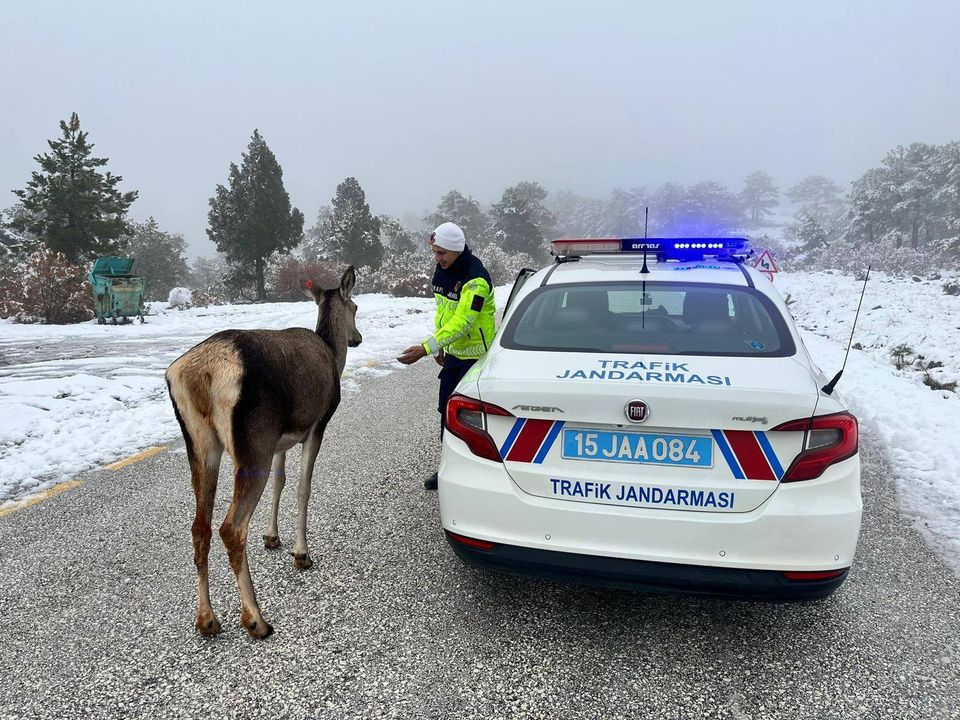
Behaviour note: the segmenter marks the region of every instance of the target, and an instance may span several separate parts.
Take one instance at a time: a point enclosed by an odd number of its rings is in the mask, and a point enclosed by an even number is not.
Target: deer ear
[[[301,287],[305,295],[312,300],[318,302],[323,292],[322,288],[317,288],[311,278],[304,279],[301,279]]]
[[[350,265],[343,274],[340,284],[340,290],[341,296],[345,299],[350,297],[356,282],[356,274],[354,266]]]

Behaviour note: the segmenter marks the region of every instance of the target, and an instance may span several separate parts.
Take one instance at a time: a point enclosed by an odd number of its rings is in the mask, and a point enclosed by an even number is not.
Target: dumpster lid
[[[134,258],[108,257],[103,257],[96,260],[92,270],[92,274],[103,275],[124,275],[129,274],[134,263]]]

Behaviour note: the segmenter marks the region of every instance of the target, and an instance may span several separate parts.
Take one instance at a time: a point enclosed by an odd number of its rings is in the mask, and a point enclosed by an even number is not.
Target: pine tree
[[[29,223],[30,215],[22,205],[18,204],[0,212],[0,257],[12,257],[17,256],[22,258],[40,249],[41,244],[38,238],[23,228]]]
[[[941,189],[936,193],[937,211],[942,223],[942,231],[936,241],[947,253],[949,261],[955,266],[960,265],[960,141],[943,145],[938,157],[939,173],[943,180]]]
[[[442,197],[438,204],[435,212],[424,218],[431,230],[444,222],[452,222],[456,224],[463,230],[467,243],[476,247],[484,245],[489,239],[489,218],[482,210],[479,203],[472,196],[465,196],[457,190],[451,190]]]
[[[331,259],[341,263],[349,263],[358,267],[367,266],[375,270],[379,268],[383,259],[384,249],[380,239],[380,220],[372,214],[365,198],[365,193],[357,180],[353,177],[348,177],[338,185],[332,204],[332,211],[319,230]]]
[[[681,234],[689,236],[718,236],[732,231],[739,227],[743,220],[742,210],[738,199],[728,191],[726,187],[719,183],[710,180],[692,185],[683,195]]]
[[[880,166],[869,170],[851,185],[849,222],[844,231],[844,237],[855,244],[865,241],[896,249],[907,246],[915,250],[929,246],[949,251],[948,261],[952,258],[957,244],[960,207],[960,143],[955,142],[940,146],[915,143],[906,148],[899,146],[887,154]]]
[[[73,261],[86,261],[98,256],[115,254],[123,248],[130,227],[124,217],[139,194],[135,191],[122,192],[117,188],[123,177],[98,170],[107,164],[108,159],[91,156],[94,145],[87,141],[88,133],[81,131],[78,115],[72,112],[70,122],[60,121],[61,139],[48,141],[51,152],[35,156],[42,170],[34,172],[25,189],[12,191],[19,197],[23,210],[15,220],[14,228],[33,234],[53,252],[61,252]]]
[[[189,282],[191,287],[206,292],[213,292],[218,293],[222,291],[224,278],[230,272],[226,259],[221,253],[212,258],[199,257],[195,259],[189,274]]]
[[[820,175],[812,175],[806,177],[787,191],[787,197],[791,202],[799,204],[817,217],[821,217],[843,205],[842,188],[830,178]]]
[[[800,204],[800,213],[804,213],[815,221],[822,229],[829,244],[835,242],[844,231],[845,200],[840,186],[832,180],[822,175],[812,175],[806,177],[786,192],[787,197],[791,202]],[[799,212],[796,216],[795,225],[799,220]]]
[[[772,177],[763,171],[758,170],[748,175],[744,182],[744,187],[740,194],[740,199],[751,221],[755,225],[759,224],[767,217],[773,214],[773,209],[779,205],[779,192],[773,181]]]
[[[665,236],[684,236],[683,221],[684,205],[686,192],[683,186],[675,183],[666,183],[657,189],[650,198],[649,228],[651,234]]]
[[[602,199],[580,196],[568,191],[562,191],[550,194],[544,204],[555,216],[555,230],[558,236],[575,238],[580,237],[595,237],[602,234],[606,219],[607,203]]]
[[[215,196],[210,199],[208,236],[226,256],[232,268],[235,289],[251,278],[255,284],[257,300],[266,300],[265,276],[268,258],[274,253],[286,253],[302,241],[304,216],[298,209],[291,207],[289,196],[284,187],[281,167],[259,132],[255,130],[239,168],[234,162],[230,164],[228,186],[217,185]]]
[[[247,301],[253,301],[259,299],[256,295],[256,284],[257,280],[254,267],[247,263],[227,259],[226,264],[226,271],[222,279],[222,284],[224,288],[226,298],[230,300],[241,299]]]
[[[646,192],[644,188],[632,188],[625,190],[618,188],[612,191],[605,209],[605,218],[602,224],[600,234],[604,236],[621,237],[640,237],[644,235],[645,213],[647,205]]]
[[[792,232],[800,243],[800,251],[809,256],[826,248],[829,243],[827,234],[814,215],[802,209],[798,214],[794,223],[791,227]]]
[[[388,215],[380,215],[381,242],[384,247],[389,249],[392,254],[409,254],[417,250],[418,246],[412,235],[402,224],[398,219]],[[426,250],[425,242],[422,249]]]
[[[330,253],[330,239],[323,233],[330,232],[332,225],[332,208],[328,205],[322,205],[318,211],[315,224],[306,231],[304,240],[299,249],[299,253],[305,261],[311,263],[326,260]]]
[[[853,183],[850,195],[850,219],[844,231],[844,235],[854,246],[865,243],[871,246],[883,239],[894,226],[894,221],[890,209],[894,200],[890,196],[890,185],[884,168],[872,168]]]
[[[537,183],[526,181],[506,189],[501,198],[492,208],[493,230],[495,240],[505,251],[526,253],[535,258],[543,257],[545,251],[544,244],[546,236],[552,232],[555,221],[554,215],[543,204],[548,192]]]
[[[134,272],[144,277],[147,300],[165,300],[173,287],[182,286],[187,280],[189,271],[185,257],[186,243],[182,235],[162,231],[154,218],[150,217],[146,223],[133,223],[133,233],[126,253],[135,259]]]

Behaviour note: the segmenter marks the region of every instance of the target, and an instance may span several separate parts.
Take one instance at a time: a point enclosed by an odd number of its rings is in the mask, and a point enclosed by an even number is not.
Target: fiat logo
[[[645,421],[649,415],[649,409],[647,404],[640,400],[631,400],[626,405],[624,409],[625,414],[628,420],[634,423],[640,423]]]

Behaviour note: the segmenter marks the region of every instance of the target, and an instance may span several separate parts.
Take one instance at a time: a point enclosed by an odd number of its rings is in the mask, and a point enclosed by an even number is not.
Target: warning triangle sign
[[[773,282],[773,274],[779,272],[775,262],[771,253],[768,249],[763,252],[754,263],[754,267],[760,271],[768,275],[769,279]]]

